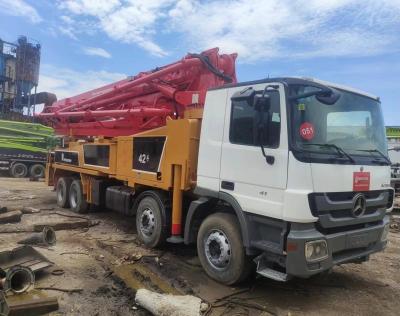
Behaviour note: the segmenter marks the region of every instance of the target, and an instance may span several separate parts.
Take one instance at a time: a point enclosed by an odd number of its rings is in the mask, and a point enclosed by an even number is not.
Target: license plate
[[[355,235],[347,237],[347,248],[358,248],[365,247],[369,245],[369,238],[368,234],[358,234],[360,235]]]

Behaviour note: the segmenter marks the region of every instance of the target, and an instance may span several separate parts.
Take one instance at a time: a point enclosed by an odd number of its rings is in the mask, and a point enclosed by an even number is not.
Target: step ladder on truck
[[[39,118],[54,127],[57,134],[64,135],[63,146],[58,147],[47,164],[46,177],[48,185],[55,187],[59,205],[81,213],[86,212],[94,205],[136,216],[137,234],[146,247],[159,247],[165,242],[197,245],[198,255],[203,268],[210,277],[224,284],[233,284],[244,280],[255,266],[259,274],[282,282],[294,277],[305,278],[326,271],[338,264],[367,261],[370,255],[383,250],[387,242],[389,218],[387,214],[393,203],[393,191],[390,185],[390,163],[388,159],[380,101],[377,97],[346,87],[313,79],[295,78],[279,78],[237,83],[235,71],[236,54],[219,54],[218,49],[212,49],[199,54],[189,54],[179,61],[55,103],[43,110]]]

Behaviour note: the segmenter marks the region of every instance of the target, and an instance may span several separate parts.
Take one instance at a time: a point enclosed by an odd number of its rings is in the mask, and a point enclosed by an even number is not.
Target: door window
[[[259,146],[262,139],[265,147],[274,148],[278,148],[280,141],[281,120],[280,103],[279,92],[274,90],[267,93],[270,97],[271,103],[270,110],[267,112],[262,114],[245,101],[234,101],[233,100],[231,110],[230,135],[229,136],[231,143],[236,144],[254,146]],[[263,125],[268,127],[263,130],[259,127]],[[261,122],[262,119],[265,122]]]

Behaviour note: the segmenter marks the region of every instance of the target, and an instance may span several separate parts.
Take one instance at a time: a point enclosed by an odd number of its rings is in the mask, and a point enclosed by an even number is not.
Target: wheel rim
[[[224,269],[229,265],[231,257],[231,248],[230,243],[225,233],[219,230],[212,230],[208,235],[205,240],[205,245],[204,243],[206,257],[210,265],[217,269]]]
[[[33,175],[37,177],[38,177],[42,176],[42,172],[43,173],[41,168],[39,167],[37,167],[33,169]]]
[[[78,194],[76,189],[72,188],[71,187],[70,196],[70,204],[71,208],[76,208],[76,207],[78,203],[77,200],[78,202]]]
[[[15,168],[15,174],[18,176],[23,176],[25,173],[25,168],[23,166],[19,165],[18,164]]]
[[[150,208],[146,208],[142,213],[140,219],[140,230],[145,236],[150,237],[154,232],[154,231],[156,224],[154,213]]]

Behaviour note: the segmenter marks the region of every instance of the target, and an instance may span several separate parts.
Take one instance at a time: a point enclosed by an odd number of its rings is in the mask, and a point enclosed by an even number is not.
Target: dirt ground
[[[142,247],[136,239],[134,219],[115,213],[103,211],[99,211],[82,216],[94,220],[98,220],[99,224],[92,227],[65,231],[57,231],[57,244],[49,248],[35,248],[55,264],[37,277],[35,287],[70,289],[78,289],[80,293],[69,293],[56,290],[32,290],[27,297],[50,297],[55,296],[59,298],[60,310],[50,315],[148,315],[146,311],[135,305],[134,298],[136,289],[144,287],[154,291],[177,294],[193,294],[214,305],[209,315],[400,315],[400,232],[390,232],[388,246],[385,252],[371,256],[370,261],[360,265],[352,264],[336,267],[332,273],[314,277],[308,280],[296,279],[282,283],[255,276],[239,287],[227,287],[210,280],[201,269],[194,247],[188,247],[181,245],[170,245],[158,250],[149,250]],[[68,210],[57,208],[55,198],[55,193],[42,182],[30,182],[26,179],[0,178],[0,205],[15,208],[29,206],[42,210],[36,214],[23,215],[21,224],[2,224],[8,229],[21,229],[35,223],[69,221],[74,219],[63,215],[76,215]],[[0,233],[0,250],[16,247],[16,241],[24,237],[28,233]],[[25,296],[8,297],[10,302],[16,300],[24,300]],[[54,270],[62,270],[63,275],[55,275]]]

